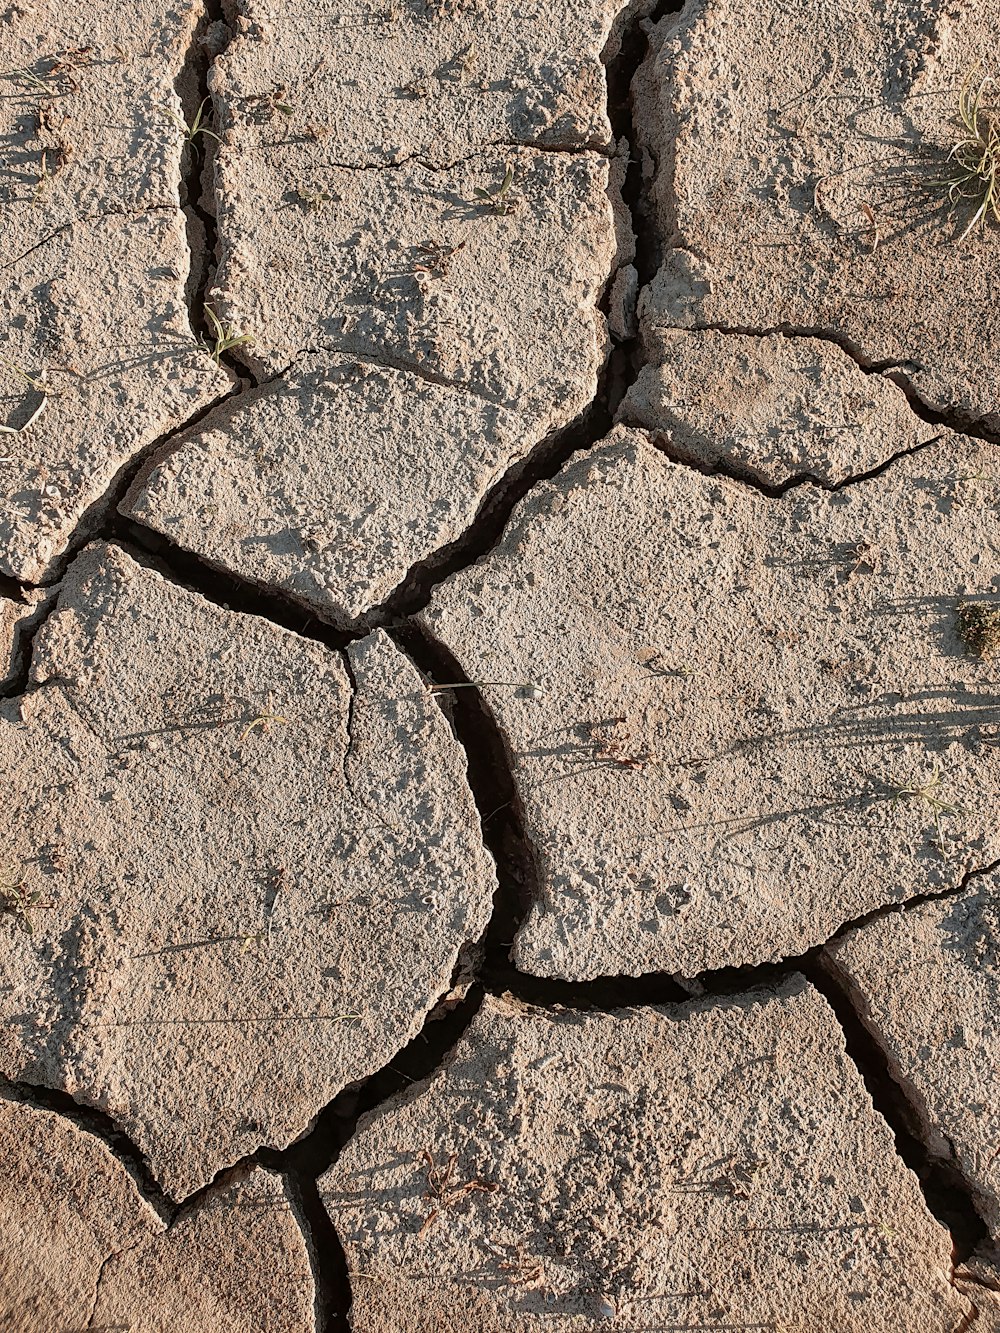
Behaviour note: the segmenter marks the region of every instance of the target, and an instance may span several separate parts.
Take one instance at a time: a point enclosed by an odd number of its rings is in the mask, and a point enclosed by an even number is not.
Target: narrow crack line
[[[933,407],[922,398],[906,371],[920,370],[922,363],[912,359],[875,359],[867,356],[859,344],[843,333],[825,326],[813,326],[782,322],[769,326],[750,326],[717,322],[695,322],[685,325],[674,325],[653,321],[650,326],[654,331],[685,332],[716,332],[724,335],[754,337],[781,336],[790,339],[814,339],[835,345],[851,359],[865,375],[881,375],[900,389],[914,414],[926,423],[994,443],[1000,443],[1000,429],[985,423],[996,419],[996,413],[973,414],[956,407],[941,409]]]
[[[674,464],[708,477],[721,477],[745,486],[770,499],[783,499],[790,491],[807,486],[831,493],[836,493],[859,484],[878,479],[898,462],[944,441],[946,436],[939,434],[897,451],[867,470],[831,482],[809,472],[795,474],[779,483],[768,482],[755,471],[731,461],[703,463],[673,446],[669,433],[639,426],[628,427],[645,435],[651,444]]]
[[[1000,1292],[1000,1281],[995,1281],[969,1270],[963,1270],[959,1275],[963,1283],[971,1284],[987,1291],[994,1292]]]
[[[968,1333],[968,1330],[977,1322],[981,1312],[978,1306],[972,1301],[967,1292],[960,1292],[969,1303],[971,1308],[967,1313],[962,1316],[959,1323],[955,1327],[952,1333]],[[951,1285],[955,1287],[954,1274],[953,1272],[949,1280]]]
[[[217,341],[207,313],[208,297],[217,270],[219,242],[216,200],[211,208],[205,205],[205,193],[216,191],[215,174],[216,139],[204,134],[186,142],[182,150],[180,169],[181,177],[178,205],[185,216],[189,258],[189,275],[185,290],[189,323],[198,340],[211,348]],[[218,109],[209,87],[209,77],[212,66],[233,40],[232,29],[228,41],[210,57],[203,40],[210,24],[227,24],[220,0],[205,0],[203,15],[195,27],[175,88],[185,108],[186,117],[191,118],[208,102],[216,114]],[[246,364],[230,352],[217,349],[215,359],[238,386],[257,385],[260,381]]]
[[[234,384],[229,392],[218,397],[147,447],[128,465],[131,470],[130,478],[113,507],[114,512],[133,492],[139,493],[147,483],[151,473],[187,442],[192,433],[199,428],[206,432],[217,429],[224,430],[236,420],[240,414],[269,393],[279,391],[282,384],[295,370],[301,358],[297,357],[269,376],[252,384]],[[145,527],[138,518],[129,520]]]
[[[86,1331],[93,1329],[93,1325],[99,1303],[101,1287],[107,1266],[120,1254],[126,1251],[112,1251],[105,1256],[101,1263],[96,1276],[93,1296],[90,1309],[85,1326]],[[134,1248],[130,1246],[125,1249]]]
[[[54,590],[51,599],[23,619],[15,629],[14,660],[17,668],[11,673],[8,683],[0,692],[0,701],[16,700],[29,692],[31,667],[35,644],[43,628],[58,607],[58,595]]]
[[[525,832],[522,804],[516,787],[511,758],[503,731],[482,695],[446,645],[412,619],[388,629],[391,638],[429,683],[440,686],[459,683],[463,688],[436,690],[434,696],[465,753],[468,783],[479,814],[482,839],[497,868],[498,881],[492,914],[483,939],[484,971],[506,965],[510,949],[528,907],[538,897],[538,873],[536,855]]]
[[[94,1329],[94,1322],[99,1304],[101,1287],[104,1280],[106,1271],[110,1264],[124,1255],[146,1244],[146,1239],[142,1238],[107,1254],[102,1261],[96,1277],[92,1304],[85,1328],[87,1330],[94,1330],[94,1333],[103,1333],[102,1328]]]
[[[689,324],[674,324],[653,320],[649,323],[653,331],[684,332],[715,332],[723,335],[761,338],[773,336],[780,336],[790,339],[812,339],[833,344],[846,354],[864,374],[879,373],[883,370],[901,365],[915,363],[890,360],[878,361],[866,356],[861,346],[846,335],[823,325],[811,326],[784,321],[768,326],[759,326],[720,322],[696,321]]]
[[[507,990],[523,1001],[544,1007],[554,1006],[609,1011],[641,1004],[671,1004],[697,998],[725,998],[762,988],[772,988],[785,984],[794,973],[802,973],[815,965],[816,960],[838,940],[883,918],[901,915],[926,903],[946,901],[964,893],[975,880],[1000,870],[1000,860],[964,871],[958,883],[939,890],[921,893],[899,902],[883,903],[858,917],[842,923],[827,939],[813,946],[802,954],[764,962],[727,966],[691,974],[679,972],[653,972],[636,975],[602,975],[573,982],[521,972],[509,964],[498,968],[495,957],[483,972],[486,989],[495,995]]]
[[[70,221],[55,229],[16,257],[0,266],[4,270],[16,267],[20,263],[36,251],[67,231],[72,229],[74,222]]]
[[[879,463],[867,470],[844,478],[828,487],[834,493],[839,492],[849,487],[879,478],[901,460],[915,455],[946,440],[946,435],[937,434],[928,439],[895,452]]]
[[[620,47],[617,55],[606,62],[608,85],[608,110],[615,137],[619,142],[623,137],[629,144],[630,156],[622,194],[630,214],[636,248],[635,264],[638,274],[640,290],[653,279],[661,265],[662,241],[644,177],[632,85],[650,55],[652,30],[668,15],[679,14],[684,7],[684,0],[659,0],[645,21],[638,13],[620,34]],[[636,339],[636,375],[643,360],[643,352]]]
[[[916,1091],[905,1084],[895,1071],[888,1051],[865,1010],[864,999],[829,954],[819,954],[802,968],[803,974],[829,1003],[842,1029],[848,1054],[858,1069],[874,1105],[893,1133],[897,1154],[919,1181],[928,1209],[951,1234],[953,1245],[951,1281],[956,1267],[990,1237],[969,1184],[964,1178],[954,1157],[950,1161],[935,1153],[925,1138],[928,1118],[918,1105]]]
[[[943,889],[916,894],[898,903],[884,904],[840,926],[820,947],[826,949],[848,934],[884,918],[908,912],[929,903],[946,901],[966,892],[975,880],[995,873],[1000,867],[1000,859],[987,864],[967,870],[956,884]]]
[[[342,768],[345,793],[353,794],[353,784],[350,774],[350,761],[355,744],[354,732],[355,712],[358,695],[358,684],[351,659],[349,648],[345,646],[339,650],[349,687],[349,694],[346,721],[346,730],[347,742],[343,756]]]
[[[232,391],[212,400],[179,425],[173,426],[164,434],[138,449],[119,469],[103,493],[89,504],[79,517],[59,553],[50,561],[48,576],[42,583],[24,585],[39,588],[51,587],[61,581],[68,566],[86,545],[102,535],[114,521],[116,510],[147,461],[154,455],[164,450],[170,441],[198,425],[224,402],[234,395]]]

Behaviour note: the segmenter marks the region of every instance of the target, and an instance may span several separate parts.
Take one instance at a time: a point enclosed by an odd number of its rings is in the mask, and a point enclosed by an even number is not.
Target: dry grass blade
[[[42,378],[31,376],[20,367],[9,362],[0,362],[6,365],[20,379],[24,382],[29,389],[42,395],[40,402],[24,424],[19,427],[0,425],[0,434],[12,436],[24,434],[35,424],[45,411],[48,403],[48,387]]]
[[[993,80],[988,75],[977,82],[971,75],[963,84],[958,96],[958,120],[963,132],[948,152],[949,174],[937,183],[946,188],[952,210],[970,204],[973,209],[971,217],[957,239],[962,241],[991,218],[1000,224],[1000,120],[995,110],[983,105]]]

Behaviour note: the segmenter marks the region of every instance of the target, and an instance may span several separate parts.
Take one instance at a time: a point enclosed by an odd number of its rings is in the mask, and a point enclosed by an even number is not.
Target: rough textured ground
[[[1000,206],[972,227],[1000,149],[961,198],[947,181],[1000,126],[1000,0],[765,0],[754,10],[727,0],[495,0],[145,0],[133,7],[10,0],[0,23],[0,804],[0,1333],[499,1333],[742,1329],[789,1333],[957,1333],[1000,1328],[996,1083],[1000,593],[1000,382],[996,363]]]
[[[651,198],[666,250],[662,268],[642,300],[643,323],[652,329],[706,326],[760,332],[788,325],[841,339],[865,362],[898,362],[926,402],[1000,423],[1000,382],[991,346],[997,333],[997,252],[994,233],[984,230],[955,245],[976,208],[965,203],[950,212],[947,188],[936,183],[949,178],[958,92],[966,78],[991,72],[1000,26],[997,0],[892,0],[876,8],[859,0],[818,0],[762,6],[750,14],[734,0],[692,0],[679,16],[662,19],[639,82],[637,122],[651,180]]]
[[[996,483],[964,480],[995,468],[996,446],[954,436],[901,460],[883,477],[834,494],[810,486],[773,500],[734,480],[707,477],[666,460],[641,433],[620,431],[524,500],[496,551],[437,590],[423,620],[480,686],[505,735],[537,872],[537,896],[516,944],[516,959],[527,971],[572,978],[664,971],[686,974],[802,954],[846,922],[888,902],[958,884],[965,872],[1000,856],[995,814],[1000,779],[992,664],[969,653],[958,633],[958,604],[988,595],[995,566],[980,569],[980,554],[993,540]]]
[[[641,1009],[608,1014],[557,1014],[488,999],[445,1070],[360,1123],[357,1135],[319,1188],[345,1246],[349,1271],[358,1272],[352,1326],[361,1333],[470,1327],[485,1331],[608,1327],[741,1327],[848,1330],[953,1329],[966,1305],[948,1285],[949,1240],[929,1215],[845,1056],[834,1018],[816,993],[794,983],[785,990],[687,1009]]]
[[[766,486],[780,486],[808,476],[826,484],[843,484],[934,438],[940,432],[916,417],[900,388],[878,374],[867,375],[837,345],[814,338],[740,336],[709,331],[647,330],[647,360],[619,410],[620,421],[645,428],[669,443],[671,455],[708,468],[720,467]]]
[[[191,259],[180,195],[183,135],[176,122],[182,107],[173,87],[199,15],[193,3],[172,8],[152,0],[134,10],[126,33],[119,21],[120,7],[103,2],[88,8],[87,22],[56,3],[12,8],[0,32],[0,135],[3,157],[0,191],[5,220],[0,259],[5,276],[0,304],[3,338],[0,366],[0,423],[17,433],[0,434],[0,572],[33,582],[50,576],[81,521],[99,522],[111,483],[133,458],[229,388],[229,380],[195,341],[184,293]]]
[[[115,548],[95,547],[73,563],[34,653],[30,690],[0,713],[0,786],[4,805],[22,812],[4,851],[19,871],[2,885],[8,927],[0,1008],[0,1067],[7,1076],[62,1089],[106,1111],[127,1128],[167,1190],[181,1198],[263,1143],[282,1146],[297,1136],[340,1088],[379,1069],[419,1029],[428,1010],[447,990],[462,945],[479,937],[488,917],[493,878],[462,771],[461,754],[415,672],[382,635],[349,649],[348,659],[261,620],[224,611],[139,566]]]
[[[16,598],[10,598],[0,595],[0,693],[15,688],[24,666],[26,641],[49,606],[52,594],[49,590],[31,589],[22,593]]]
[[[216,165],[221,258],[212,299],[234,328],[253,337],[238,353],[259,375],[282,376],[266,396],[170,445],[166,459],[132,490],[126,511],[212,562],[259,582],[279,586],[347,624],[385,599],[413,567],[462,535],[494,484],[548,435],[574,421],[593,402],[609,336],[598,302],[617,265],[632,259],[632,235],[622,209],[600,61],[616,11],[606,3],[577,5],[555,19],[539,9],[489,15],[458,5],[453,15],[412,0],[389,16],[376,6],[346,17],[337,6],[303,8],[252,4],[212,78],[224,134]],[[344,84],[344,61],[364,73]]]
[[[51,1333],[55,1329],[128,1329],[140,1333],[200,1333],[209,1328],[225,1333],[297,1333],[312,1328],[312,1282],[304,1243],[280,1178],[258,1169],[208,1193],[168,1225],[143,1197],[124,1166],[104,1144],[63,1117],[0,1096],[0,1219],[4,1240],[0,1261],[0,1288],[5,1296],[0,1325],[7,1333]]]
[[[942,901],[926,903],[873,923],[837,942],[830,952],[832,965],[856,994],[858,1006],[900,1082],[906,1087],[925,1127],[927,1141],[936,1155],[956,1162],[976,1196],[979,1210],[995,1238],[1000,1240],[1000,1115],[997,1104],[996,1013],[1000,983],[1000,875],[975,878],[963,893]]]

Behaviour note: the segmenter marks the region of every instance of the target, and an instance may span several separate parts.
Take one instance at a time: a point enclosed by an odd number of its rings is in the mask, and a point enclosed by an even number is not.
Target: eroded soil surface
[[[0,1333],[550,1333],[772,1330],[776,1333],[958,1333],[1000,1330],[1000,558],[1000,303],[1000,0],[766,1],[575,0],[563,7],[464,0],[185,0],[122,5],[15,0],[0,15],[0,300],[0,800],[7,815],[0,857]]]

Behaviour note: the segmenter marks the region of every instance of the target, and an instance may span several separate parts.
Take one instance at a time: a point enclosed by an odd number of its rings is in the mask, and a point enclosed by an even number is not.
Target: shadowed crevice
[[[990,1235],[979,1212],[971,1189],[954,1158],[949,1161],[934,1153],[926,1142],[921,1117],[903,1085],[893,1075],[885,1051],[873,1026],[867,1021],[859,1003],[860,998],[829,956],[820,955],[804,964],[801,971],[830,1004],[843,1031],[847,1052],[859,1071],[875,1107],[893,1133],[897,1154],[918,1179],[929,1211],[951,1233],[953,1244],[953,1266],[968,1258]]]
[[[110,1115],[96,1108],[79,1103],[67,1092],[41,1085],[12,1080],[0,1075],[0,1095],[33,1108],[51,1112],[69,1121],[82,1131],[102,1141],[132,1178],[143,1198],[165,1222],[170,1222],[176,1210],[176,1205],[159,1186],[145,1157],[133,1141]]]
[[[301,1171],[293,1171],[286,1176],[286,1188],[293,1212],[303,1235],[312,1270],[315,1289],[315,1333],[350,1333],[349,1313],[351,1305],[351,1289],[346,1257],[335,1228],[321,1201],[315,1178]]]

